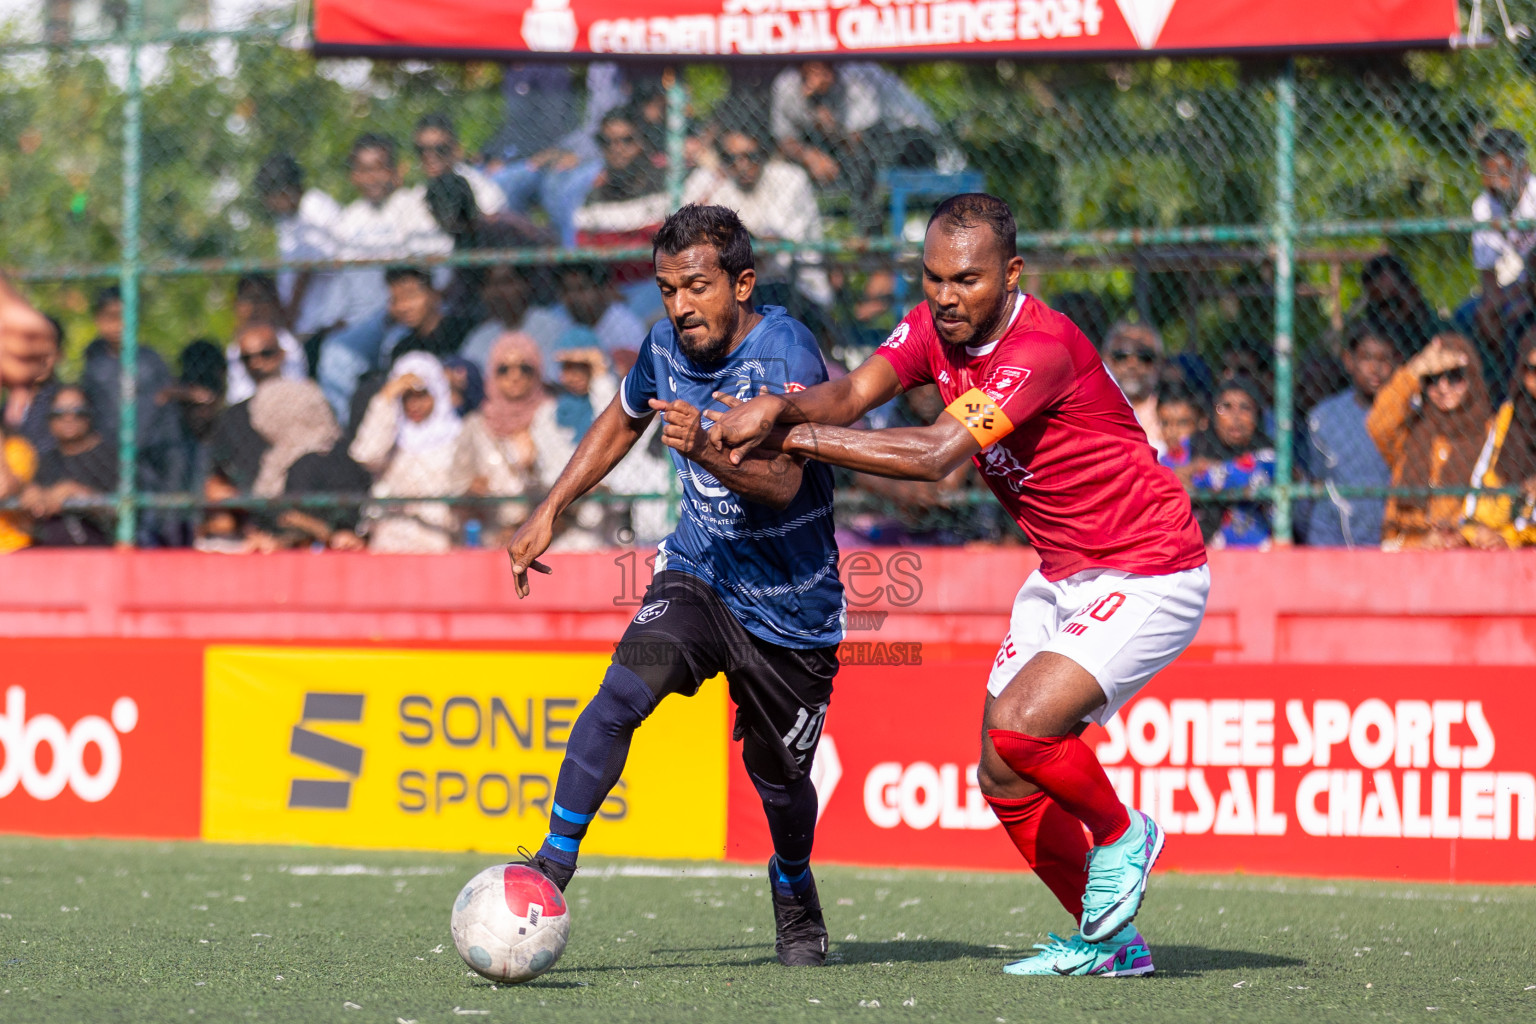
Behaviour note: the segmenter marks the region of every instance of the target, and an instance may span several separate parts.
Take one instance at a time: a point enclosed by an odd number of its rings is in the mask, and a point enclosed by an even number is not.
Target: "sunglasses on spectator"
[[[498,378],[503,377],[515,372],[527,376],[533,376],[536,372],[536,367],[528,363],[522,363],[518,364],[503,364],[496,367],[495,374]]]
[[[443,158],[452,157],[454,146],[450,143],[437,143],[428,145],[416,144],[414,148],[418,156],[434,155]]]
[[[1453,385],[1458,385],[1466,382],[1466,374],[1463,368],[1454,368],[1435,374],[1427,375],[1422,378],[1423,387],[1432,387],[1441,383]]]
[[[49,413],[50,418],[80,417],[82,418],[88,416],[88,410],[82,406],[62,406],[51,409]]]
[[[1151,365],[1157,362],[1159,358],[1159,352],[1149,347],[1140,347],[1134,350],[1116,349],[1111,351],[1111,358],[1115,361],[1125,361],[1134,357],[1144,364]]]
[[[248,364],[257,360],[269,360],[281,357],[283,354],[282,349],[274,347],[275,348],[266,348],[253,352],[243,353],[239,356],[242,362]]]
[[[603,148],[611,148],[623,145],[637,145],[639,140],[637,136],[633,134],[626,134],[621,136],[614,136],[604,135],[600,137],[600,143]]]

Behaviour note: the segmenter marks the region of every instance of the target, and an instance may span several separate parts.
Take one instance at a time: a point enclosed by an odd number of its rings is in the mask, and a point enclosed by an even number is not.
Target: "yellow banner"
[[[217,841],[506,852],[540,846],[570,728],[601,682],[609,658],[595,654],[209,647],[205,667],[203,837]],[[692,698],[668,697],[636,732],[623,777],[599,811],[582,846],[585,853],[718,860],[725,845],[728,727],[725,686],[716,679]]]

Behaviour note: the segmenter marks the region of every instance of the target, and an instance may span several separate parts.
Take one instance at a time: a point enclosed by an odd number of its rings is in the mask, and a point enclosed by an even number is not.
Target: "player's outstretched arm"
[[[761,395],[721,415],[709,433],[710,444],[715,450],[728,452],[732,463],[739,465],[748,453],[767,438],[776,426],[803,423],[813,423],[843,426],[856,421],[868,411],[892,399],[902,390],[894,368],[883,356],[874,355],[841,379],[822,382],[802,391],[779,395]],[[726,396],[717,393],[714,398],[724,401]]]
[[[664,423],[661,436],[664,443],[707,471],[723,485],[741,498],[782,510],[788,507],[800,489],[802,469],[800,460],[785,454],[765,451],[752,453],[738,464],[731,461],[727,452],[718,451],[710,445],[703,427],[701,411],[682,400],[664,401],[652,399],[649,405],[663,415]],[[744,404],[730,396],[716,395],[728,407],[735,408]]]
[[[961,421],[953,416],[941,414],[933,425],[921,427],[862,430],[816,423],[801,423],[782,431],[768,442],[786,453],[883,477],[928,481],[940,481],[981,450],[981,445]]]
[[[596,418],[547,496],[515,533],[507,548],[519,598],[527,597],[530,591],[527,574],[534,560],[547,549],[553,538],[554,526],[560,515],[573,503],[599,484],[631,449],[649,424],[650,416],[631,418],[622,407],[616,395],[607,408]]]

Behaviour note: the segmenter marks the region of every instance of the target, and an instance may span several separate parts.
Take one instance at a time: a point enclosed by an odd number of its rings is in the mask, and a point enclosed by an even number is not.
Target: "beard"
[[[978,321],[974,321],[969,324],[972,329],[969,335],[961,339],[951,341],[940,332],[940,338],[947,343],[961,345],[974,345],[983,344],[987,338],[991,337],[1003,322],[1009,311],[1013,293],[1005,292],[1002,300],[995,309],[990,311]],[[945,321],[935,314],[934,318],[937,323],[964,324],[964,321]]]
[[[739,317],[739,309],[732,316],[731,322],[717,335],[707,334],[702,341],[693,341],[683,333],[683,327],[700,326],[708,326],[704,321],[692,319],[681,322],[674,320],[674,328],[679,346],[688,357],[697,363],[706,364],[717,362],[723,358],[729,348]]]

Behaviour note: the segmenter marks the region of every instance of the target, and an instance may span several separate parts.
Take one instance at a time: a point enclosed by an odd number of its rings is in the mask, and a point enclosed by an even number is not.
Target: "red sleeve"
[[[926,305],[919,305],[908,314],[876,351],[877,355],[883,356],[892,366],[904,391],[933,381],[929,348],[935,343],[931,336],[933,332]]]
[[[1075,383],[1076,373],[1067,346],[1049,334],[1031,333],[1002,342],[1005,347],[979,388],[1004,413],[1015,430],[1059,402],[1070,393]]]

